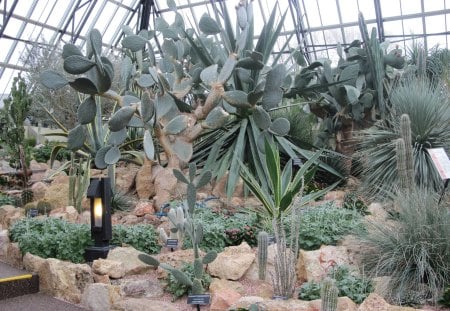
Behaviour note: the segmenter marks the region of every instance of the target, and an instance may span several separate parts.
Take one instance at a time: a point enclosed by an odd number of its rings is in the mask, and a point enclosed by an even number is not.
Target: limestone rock
[[[154,180],[152,174],[152,163],[149,161],[145,161],[144,166],[140,167],[136,174],[136,191],[139,199],[149,199],[156,194],[154,186]]]
[[[28,252],[28,253],[25,254],[23,258],[23,265],[26,270],[33,273],[38,273],[39,270],[42,265],[45,261],[46,259],[40,257],[36,255],[34,255]]]
[[[173,252],[160,253],[160,254],[156,256],[161,263],[165,263],[170,265],[176,268],[181,268],[182,264],[185,262],[193,262],[194,258],[194,253],[193,249],[178,249]],[[200,257],[204,256],[205,253],[202,251],[199,252]]]
[[[54,210],[50,211],[49,217],[61,219],[65,220],[69,222],[76,222],[78,219],[79,215],[77,210],[72,206],[65,206],[65,207],[53,209]]]
[[[377,277],[372,279],[374,286],[374,292],[384,298],[385,298],[388,293],[389,295],[390,290],[389,289],[389,284],[391,280],[391,277],[387,276],[383,276],[381,277]]]
[[[154,214],[155,212],[155,210],[152,203],[146,200],[142,200],[138,202],[133,212],[134,215],[139,217],[143,216],[147,214]]]
[[[156,194],[154,198],[154,203],[157,210],[164,204],[171,201],[176,193],[178,183],[176,178],[173,174],[172,169],[168,168],[159,171],[155,177],[154,186],[155,184],[155,192]]]
[[[101,275],[107,275],[111,278],[115,279],[122,278],[125,274],[125,270],[124,266],[122,262],[105,259],[101,259],[94,260],[92,266],[92,272]]]
[[[129,280],[120,285],[121,291],[121,295],[125,297],[131,297],[136,298],[143,297],[152,298],[161,297],[164,293],[163,289],[159,281],[155,280],[147,279],[139,279],[135,280]]]
[[[381,222],[385,221],[388,217],[389,216],[387,212],[381,203],[374,202],[369,205],[367,210],[369,213],[368,215],[364,217],[365,221],[372,222]]]
[[[393,306],[386,302],[382,297],[375,293],[371,293],[364,301],[359,307],[357,310],[360,311],[407,311],[420,310],[409,307]]]
[[[309,302],[296,299],[281,300],[277,300],[269,299],[264,301],[261,305],[266,308],[263,310],[272,311],[310,311],[309,306]]]
[[[335,190],[327,193],[324,197],[324,201],[335,201],[333,200],[344,201],[345,191],[339,190]]]
[[[93,278],[91,272],[91,268],[86,264],[76,264],[52,258],[48,258],[40,267],[38,274],[39,274],[40,291],[58,298],[61,298],[73,303],[80,303],[81,299],[81,295],[87,285],[93,283]]]
[[[111,310],[111,305],[120,299],[120,295],[118,293],[118,289],[114,286],[109,285],[100,283],[94,283],[87,286],[83,293],[81,301],[82,305],[86,307],[88,310],[95,311],[107,311]]]
[[[18,220],[24,217],[25,213],[24,209],[22,208],[17,208],[11,205],[4,205],[0,207],[0,224],[3,229],[7,229],[14,223]]]
[[[209,287],[209,291],[211,295],[213,295],[217,292],[220,292],[226,289],[231,289],[238,293],[242,295],[246,292],[243,286],[240,282],[236,281],[230,281],[225,279],[213,278],[213,279]]]
[[[297,276],[300,281],[310,281],[319,282],[327,273],[332,266],[337,265],[350,265],[350,260],[348,257],[348,253],[346,248],[342,246],[322,246],[320,249],[311,251],[300,250],[297,266]]]
[[[144,263],[138,258],[139,254],[145,254],[137,250],[132,247],[116,247],[109,251],[108,255],[106,259],[114,261],[117,261],[122,263],[125,271],[125,275],[131,275],[144,273],[155,268],[151,266]]]
[[[161,301],[143,298],[129,298],[118,302],[113,305],[111,309],[113,311],[162,311],[160,310],[169,311],[178,311],[178,308],[173,305],[172,303],[168,302]]]
[[[30,186],[33,193],[33,199],[36,201],[43,199],[48,188],[48,186],[46,183],[39,181]]]
[[[224,289],[220,291],[217,291],[212,295],[211,300],[210,311],[226,311],[229,307],[235,303],[241,298],[241,294],[231,289]]]
[[[234,310],[242,308],[243,309],[249,309],[250,305],[255,304],[260,304],[265,300],[261,297],[257,296],[243,296],[230,307],[229,310]]]
[[[140,166],[130,163],[129,163],[125,166],[117,166],[116,169],[116,189],[121,192],[126,193],[130,191],[133,187],[135,181],[136,175],[140,168]]]
[[[48,201],[55,209],[59,208],[63,208],[67,206],[68,202],[69,186],[69,177],[62,175],[58,175],[53,181],[45,193],[44,200]]]
[[[255,259],[255,254],[247,243],[244,242],[238,246],[234,246],[226,247],[223,252],[219,253],[217,257],[213,262],[208,265],[208,270],[211,275],[224,279],[235,280],[239,280],[246,272],[254,261]]]
[[[143,221],[139,218],[137,216],[133,215],[129,214],[131,215],[127,215],[121,218],[120,222],[123,224],[128,225],[132,225],[137,224]]]
[[[0,260],[4,260],[7,254],[7,249],[8,245],[10,242],[8,232],[8,230],[1,230],[0,233]]]
[[[92,273],[95,284],[96,283],[111,284],[111,283],[110,279],[108,275],[101,275],[94,273]]]
[[[31,160],[30,162],[29,169],[34,172],[33,173],[30,178],[30,181],[31,183],[38,182],[45,178],[45,174],[49,167],[46,163],[39,163],[34,160]]]
[[[226,192],[226,187],[228,179],[229,174],[227,172],[224,176],[215,182],[212,192],[213,195],[219,198],[225,198],[227,197]],[[237,183],[234,191],[232,195],[234,197],[243,197],[244,195],[244,190],[243,181],[239,176],[239,179]]]
[[[6,250],[6,255],[5,262],[9,264],[14,267],[21,269],[23,268],[23,257],[19,247],[18,243],[8,243]]]

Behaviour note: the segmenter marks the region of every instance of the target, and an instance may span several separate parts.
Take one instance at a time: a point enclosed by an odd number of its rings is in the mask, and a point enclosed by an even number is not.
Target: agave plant
[[[371,128],[361,131],[358,135],[358,151],[356,155],[363,165],[362,173],[365,180],[366,189],[372,194],[390,192],[399,183],[395,152],[395,142],[400,136],[400,115],[405,114],[409,115],[411,127],[411,142],[405,142],[406,146],[411,146],[413,150],[414,166],[414,174],[416,183],[424,187],[438,189],[442,188],[442,182],[427,150],[429,148],[445,148],[447,153],[450,145],[450,109],[448,96],[444,88],[422,77],[408,77],[400,82],[392,91],[390,98],[392,108],[389,115],[385,121],[381,121]]]

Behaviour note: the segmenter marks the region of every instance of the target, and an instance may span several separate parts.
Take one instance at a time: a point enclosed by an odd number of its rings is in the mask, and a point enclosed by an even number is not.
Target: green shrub
[[[180,297],[184,296],[185,294],[189,294],[189,289],[190,287],[186,285],[181,283],[174,277],[172,273],[168,273],[166,278],[167,286],[166,290],[173,295],[173,301]],[[183,264],[180,270],[186,274],[190,279],[194,279],[194,267],[192,263],[183,263]],[[202,281],[202,285],[205,290],[209,288],[211,281],[211,277],[207,273],[203,273],[201,281]]]
[[[299,244],[301,249],[308,250],[312,250],[320,248],[321,245],[334,245],[346,235],[361,226],[361,215],[355,211],[336,207],[331,204],[326,204],[322,206],[303,208],[300,220],[300,229]]]
[[[33,148],[32,151],[33,158],[38,162],[41,163],[47,163],[50,159],[52,151],[55,146],[61,144],[58,142],[48,142],[38,147]],[[70,160],[70,150],[69,150],[65,148],[60,148],[56,156],[56,160],[60,161],[69,160]]]
[[[203,239],[199,246],[203,250],[208,252],[213,250],[218,252],[222,251],[224,247],[238,245],[244,241],[254,247],[257,243],[256,236],[259,230],[257,226],[257,218],[256,214],[251,212],[241,213],[237,213],[230,215],[226,215],[214,212],[208,208],[197,208],[196,212],[203,225],[203,230],[204,234]],[[193,246],[188,237],[183,243],[185,248],[189,248]]]
[[[140,224],[138,225],[133,225],[129,226],[123,225],[117,225],[113,226],[111,244],[116,245],[128,244],[132,246],[136,249],[144,252],[150,254],[154,254],[160,252],[160,247],[158,244],[158,237],[155,231],[153,226],[148,224]]]
[[[87,225],[75,224],[67,222],[63,220],[52,218],[36,219],[38,218],[24,218],[13,225],[10,230],[10,237],[11,241],[19,243],[19,248],[23,254],[29,252],[35,255],[45,258],[55,258],[63,260],[67,260],[76,263],[84,262],[84,252],[86,247],[92,244],[90,233],[90,227]]]
[[[23,254],[29,252],[44,258],[55,258],[63,260],[67,260],[75,263],[84,262],[84,253],[86,247],[93,244],[91,237],[90,226],[85,224],[76,224],[70,223],[64,220],[52,218],[24,218],[13,225],[10,230],[10,237],[11,241],[19,243],[19,248]],[[158,253],[160,248],[157,243],[157,236],[152,225],[139,225],[131,226],[115,225],[113,228],[113,237],[110,244],[122,245],[124,243],[144,252],[149,253]]]
[[[16,199],[14,197],[7,195],[1,194],[0,192],[0,206],[7,205],[16,205]]]
[[[446,286],[450,283],[450,218],[448,197],[443,199],[441,204],[438,204],[439,194],[422,188],[417,188],[412,191],[398,193],[394,202],[398,215],[395,221],[368,224],[368,229],[360,234],[361,243],[364,248],[363,257],[365,268],[370,276],[390,276],[391,280],[389,284],[389,300],[395,303],[421,303],[429,299],[436,302]]]
[[[344,266],[337,266],[328,272],[328,276],[332,277],[336,281],[336,285],[339,290],[339,297],[345,296],[353,300],[354,302],[359,304],[363,302],[366,297],[374,290],[373,285],[371,281],[363,277],[357,276],[351,273],[348,267]],[[320,294],[321,284],[314,282],[305,282],[300,288],[298,298],[304,300],[311,300],[320,299]]]
[[[439,299],[439,303],[447,307],[450,307],[450,286],[448,286],[446,290],[444,292],[440,300]]]

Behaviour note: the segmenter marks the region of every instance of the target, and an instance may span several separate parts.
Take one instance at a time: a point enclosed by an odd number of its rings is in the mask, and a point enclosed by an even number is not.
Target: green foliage
[[[445,306],[450,307],[450,286],[448,286],[444,292],[440,300],[439,299],[439,303]]]
[[[190,287],[186,285],[181,283],[170,273],[168,273],[166,278],[167,284],[166,290],[173,295],[173,301],[189,293]],[[190,279],[194,279],[194,265],[191,263],[183,263],[180,270],[187,275]],[[206,273],[202,274],[201,282],[204,289],[208,289],[211,282],[211,277]]]
[[[56,146],[60,143],[52,142],[46,142],[46,143],[38,147],[33,148],[32,151],[32,155],[35,160],[40,163],[46,163],[50,160],[52,152],[55,146]],[[60,148],[55,155],[55,159],[59,161],[63,161],[71,159],[70,158],[70,151],[65,148]]]
[[[361,196],[360,196],[355,192],[346,192],[344,196],[343,203],[343,208],[351,210],[355,210],[362,215],[366,215],[370,212],[367,211],[368,207],[364,201]]]
[[[399,178],[395,154],[395,142],[401,135],[401,115],[406,114],[410,117],[411,133],[411,143],[404,142],[413,148],[415,182],[418,184],[438,190],[442,188],[442,181],[426,149],[443,147],[448,152],[447,148],[450,144],[450,123],[448,119],[450,110],[448,93],[441,86],[437,86],[424,78],[409,77],[400,81],[392,90],[390,98],[392,108],[385,121],[381,121],[371,128],[361,131],[358,135],[358,152],[356,156],[362,164],[362,175],[364,179],[364,187],[368,193],[373,195],[391,193],[398,186]]]
[[[301,166],[294,176],[292,170],[292,159],[288,161],[281,172],[280,156],[277,148],[272,146],[267,140],[264,140],[265,149],[265,159],[264,163],[266,167],[265,175],[268,181],[268,188],[264,188],[246,166],[241,163],[241,170],[240,174],[245,184],[263,205],[263,209],[259,211],[265,219],[281,219],[282,215],[288,212],[295,197],[300,190],[302,185],[309,183],[312,179],[315,172],[314,167],[322,151],[317,151],[310,159]],[[326,193],[337,185],[337,182],[329,187],[302,197],[300,204],[304,204],[317,198]]]
[[[76,263],[84,262],[84,253],[87,246],[92,245],[89,226],[69,223],[63,220],[48,218],[39,219],[35,218],[25,218],[13,224],[10,230],[10,237],[11,241],[19,243],[19,247],[22,253],[30,252],[35,255],[45,258],[55,258],[63,260],[67,260]]]
[[[334,245],[346,235],[361,227],[361,215],[356,211],[334,207],[333,205],[325,204],[325,205],[314,207],[306,207],[301,210],[299,240],[300,249],[309,250],[319,249],[321,245]],[[288,223],[290,219],[285,219],[284,222]],[[287,226],[287,229],[289,233],[289,227]]]
[[[203,234],[203,239],[199,246],[202,250],[207,251],[214,250],[218,252],[222,251],[225,247],[239,245],[244,241],[253,246],[257,245],[256,235],[259,230],[257,218],[256,214],[251,212],[237,213],[230,215],[226,215],[216,212],[215,212],[208,208],[198,208],[195,213],[197,218],[202,221],[204,231]],[[190,239],[185,239],[183,245],[186,249],[192,247],[192,243]]]
[[[124,225],[114,225],[112,235],[111,244],[118,245],[126,244],[132,246],[136,249],[146,253],[153,254],[160,252],[160,247],[158,241],[157,235],[153,226],[144,224],[139,224],[137,225],[128,226]]]
[[[338,296],[341,297],[345,296],[353,300],[354,302],[359,304],[363,302],[366,297],[373,291],[374,287],[371,281],[363,277],[352,274],[346,266],[337,266],[328,272],[328,276],[332,278],[336,281],[336,285],[339,291]],[[321,292],[322,284],[314,282],[305,282],[300,288],[298,298],[302,300],[313,300],[321,298]]]
[[[439,299],[439,295],[450,282],[450,226],[449,201],[444,198],[441,204],[438,204],[439,194],[428,189],[417,187],[412,191],[400,192],[395,196],[394,205],[398,215],[395,221],[369,224],[366,231],[360,233],[361,242],[366,250],[363,254],[363,261],[370,276],[391,276],[391,281],[389,285],[389,299],[397,303],[417,303],[429,298],[435,302]]]
[[[86,247],[94,243],[91,239],[90,226],[83,224],[74,224],[60,219],[50,218],[25,218],[13,224],[9,232],[11,241],[19,243],[20,250],[24,254],[28,252],[44,258],[55,258],[63,260],[67,260],[75,263],[84,262],[84,253]],[[113,237],[110,243],[120,245],[123,243],[130,245],[139,250],[150,253],[158,253],[160,248],[157,242],[157,238],[153,226],[149,225],[141,225],[131,226],[115,225],[113,228]]]
[[[113,213],[117,211],[128,211],[132,208],[133,202],[133,198],[130,196],[118,190],[114,190],[112,196],[111,201],[111,205],[112,213]]]
[[[31,96],[27,93],[27,87],[23,78],[19,76],[14,78],[13,83],[9,97],[4,100],[4,105],[3,109],[0,109],[0,124],[2,124],[2,129],[0,133],[0,141],[3,142],[9,155],[12,166],[18,168],[22,168],[25,163],[21,163],[22,159],[20,148],[24,148],[25,131],[24,126],[24,122],[30,108],[32,100]],[[29,163],[29,158],[24,160]]]
[[[0,193],[0,206],[7,205],[16,205],[16,199],[14,197]]]

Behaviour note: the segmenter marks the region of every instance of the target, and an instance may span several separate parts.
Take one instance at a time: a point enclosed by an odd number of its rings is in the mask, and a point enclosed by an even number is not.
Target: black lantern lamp
[[[111,183],[109,178],[104,177],[100,178],[91,178],[87,192],[87,196],[90,200],[91,224],[91,236],[95,241],[94,245],[85,249],[85,259],[87,262],[91,262],[99,258],[106,258],[110,248],[109,241],[112,237],[111,212]]]

